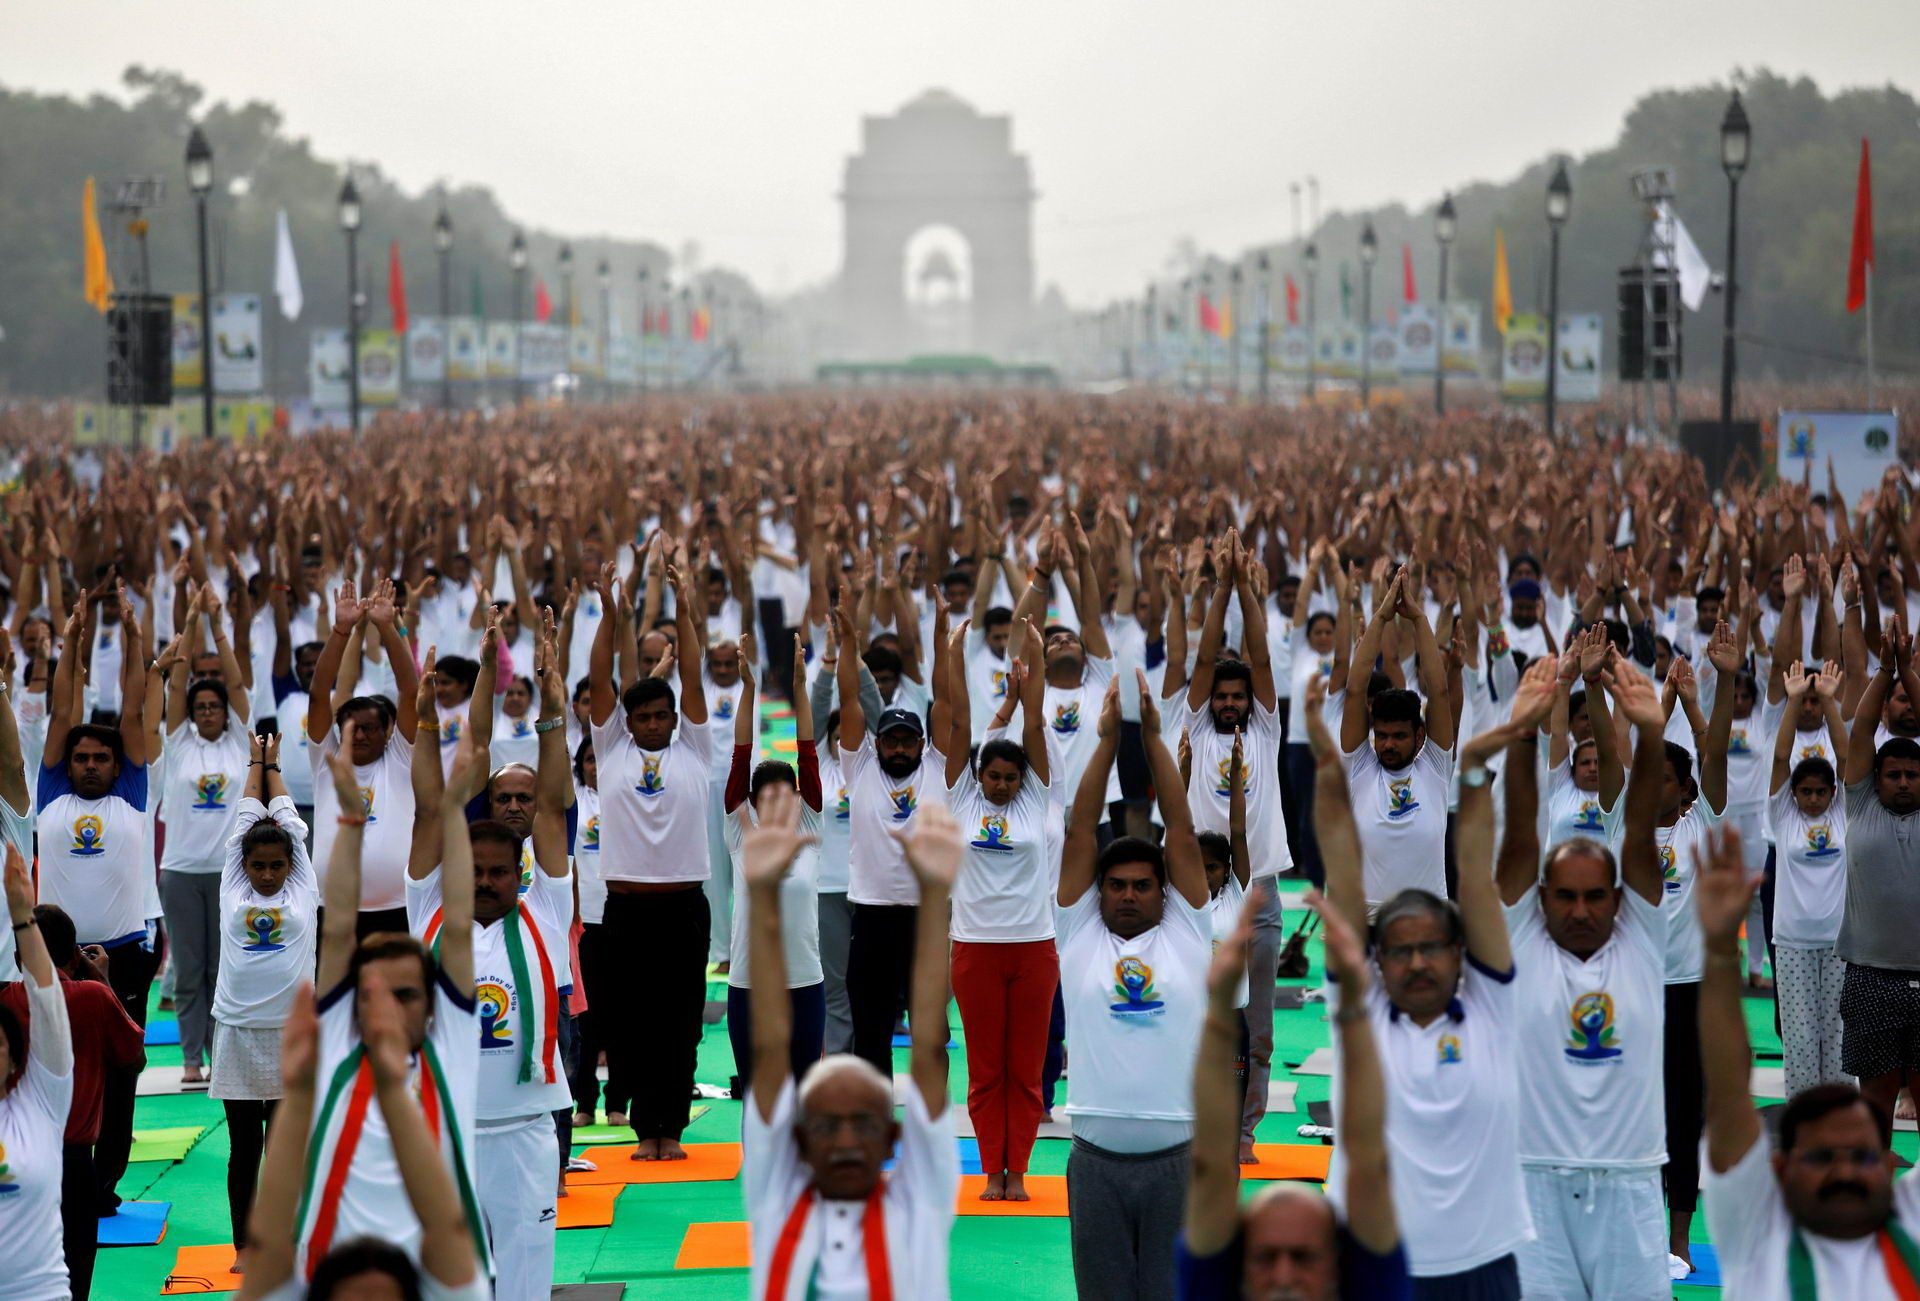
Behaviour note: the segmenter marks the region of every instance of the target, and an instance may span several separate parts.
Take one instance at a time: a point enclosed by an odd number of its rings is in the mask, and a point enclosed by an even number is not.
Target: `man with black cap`
[[[891,1079],[893,1026],[907,1004],[920,892],[896,835],[910,828],[919,809],[928,802],[944,804],[946,758],[927,739],[924,720],[907,710],[891,708],[881,714],[873,735],[868,735],[859,689],[857,657],[843,654],[838,661],[841,765],[849,808],[849,899],[854,907],[846,975],[853,1027],[853,1052]],[[834,613],[842,648],[856,645],[851,613],[843,604]]]

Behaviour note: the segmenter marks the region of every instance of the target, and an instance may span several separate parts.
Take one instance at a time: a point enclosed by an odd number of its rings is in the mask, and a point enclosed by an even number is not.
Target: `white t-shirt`
[[[880,765],[873,736],[861,735],[859,749],[841,751],[838,758],[850,800],[849,873],[848,899],[855,904],[913,906],[919,902],[919,887],[899,844],[890,833],[910,827],[914,815],[925,803],[945,803],[945,758],[931,741],[926,742],[919,767],[899,780],[888,776]]]
[[[1776,896],[1773,923],[1775,944],[1799,948],[1830,948],[1836,945],[1845,903],[1847,880],[1847,811],[1844,793],[1837,791],[1825,813],[1810,820],[1799,811],[1790,782],[1783,782],[1780,790],[1770,798],[1769,822],[1776,848]]]
[[[1043,722],[1049,742],[1050,763],[1059,764],[1051,774],[1053,786],[1068,792],[1076,792],[1097,744],[1098,719],[1107,685],[1115,675],[1113,659],[1087,656],[1080,686],[1068,688],[1045,685],[1043,701]],[[1007,732],[1017,740],[1025,730],[1023,706],[1015,708]]]
[[[703,682],[709,714],[709,727],[715,729],[716,743],[712,745],[709,772],[710,779],[725,783],[730,767],[737,712],[744,692],[744,682],[737,681],[730,686],[719,686],[703,674]]]
[[[230,711],[224,731],[212,741],[204,739],[192,721],[183,722],[164,739],[165,775],[162,784],[162,803],[167,831],[160,870],[206,875],[221,871],[249,766],[250,742],[246,723]]]
[[[1721,1264],[1724,1296],[1742,1301],[1791,1301],[1788,1264],[1793,1225],[1771,1163],[1771,1145],[1763,1131],[1732,1169],[1717,1174],[1702,1150],[1702,1198],[1709,1229]],[[1802,1237],[1811,1256],[1819,1297],[1852,1301],[1898,1301],[1876,1235],[1840,1241],[1802,1229]],[[1907,1227],[1920,1221],[1920,1180],[1909,1177],[1893,1181],[1893,1214]]]
[[[510,946],[511,915],[485,925],[476,918],[472,924],[477,1057],[476,1119],[489,1121],[508,1120],[548,1113],[570,1105],[570,1094],[558,1046],[558,990],[564,982],[562,965],[573,908],[572,879],[551,876],[536,866],[531,883],[518,898],[532,918],[533,932],[522,931],[522,958],[530,989],[516,979]],[[425,879],[407,879],[408,929],[432,947],[440,928],[443,901],[441,869],[436,867]],[[529,1023],[532,1031],[532,1080],[522,1083],[519,1078]]]
[[[946,799],[968,849],[953,891],[950,939],[978,943],[1018,943],[1054,938],[1052,896],[1056,889],[1058,866],[1049,862],[1046,829],[1056,818],[1047,787],[1030,768],[1013,799],[1005,806],[989,803],[975,777],[963,773],[956,785],[948,790]]]
[[[494,770],[510,764],[522,764],[537,771],[539,738],[533,727],[538,720],[535,710],[530,708],[528,712],[516,718],[501,712],[496,713],[492,738],[489,749],[490,764]]]
[[[423,1269],[419,1275],[420,1301],[491,1301],[492,1288],[489,1280],[484,1272],[476,1271],[476,1277],[466,1285],[452,1286],[439,1282]],[[308,1289],[305,1281],[297,1275],[262,1298],[261,1301],[307,1301]]]
[[[1420,888],[1444,898],[1446,807],[1454,755],[1428,739],[1408,767],[1395,771],[1381,765],[1370,738],[1343,756],[1363,855],[1363,888],[1369,905],[1383,903],[1405,889]]]
[[[1703,963],[1703,942],[1692,896],[1698,858],[1707,848],[1710,832],[1721,824],[1725,815],[1713,813],[1704,795],[1696,799],[1672,827],[1655,827],[1656,847],[1664,879],[1665,895],[1660,911],[1666,914],[1668,929],[1666,984],[1699,982]]]
[[[309,753],[313,747],[306,730],[306,718],[310,704],[310,696],[305,691],[294,691],[282,699],[277,706],[276,715],[282,736],[282,774],[289,796],[296,805],[311,808],[314,804],[315,777]]]
[[[1796,730],[1788,757],[1788,774],[1800,763],[1809,758],[1820,758],[1836,768],[1836,803],[1841,802],[1840,797],[1845,792],[1838,790],[1838,756],[1833,752],[1832,737],[1823,722],[1814,729]],[[1763,820],[1767,844],[1777,844],[1771,818]],[[1767,756],[1769,782],[1771,778],[1772,753],[1770,749]],[[1777,731],[1773,734],[1777,740]]]
[[[74,923],[79,944],[111,946],[144,936],[154,879],[146,766],[122,762],[116,782],[108,794],[92,801],[73,794],[67,764],[43,765],[39,773],[39,902],[62,906]]]
[[[798,1109],[796,1084],[787,1077],[769,1121],[762,1121],[759,1106],[750,1098],[743,1110],[743,1193],[751,1226],[751,1294],[767,1301],[862,1301],[869,1296],[863,1236],[865,1203],[814,1199],[794,1250],[785,1296],[768,1298],[769,1273],[783,1232],[800,1200],[814,1182],[811,1168],[801,1157],[794,1127]],[[902,1301],[946,1301],[949,1295],[948,1266],[950,1240],[960,1182],[958,1150],[953,1133],[953,1108],[944,1101],[940,1117],[933,1119],[917,1087],[906,1088],[898,1150],[881,1197],[892,1295]]]
[[[1208,908],[1212,941],[1211,952],[1216,953],[1220,944],[1231,936],[1236,927],[1245,902],[1246,890],[1230,869],[1220,893],[1212,896]],[[1237,988],[1235,1007],[1245,1009],[1250,999],[1250,986],[1248,973],[1243,970]]]
[[[1388,1001],[1378,977],[1370,981],[1365,1001],[1386,1084],[1387,1106],[1385,1133],[1391,1167],[1395,1210],[1412,1274],[1428,1277],[1464,1272],[1506,1255],[1534,1236],[1519,1160],[1520,1063],[1518,1057],[1516,969],[1501,977],[1467,958],[1453,1007],[1422,1028]],[[1343,1202],[1346,1180],[1342,1147],[1336,1146],[1325,1188],[1337,1207]]]
[[[221,946],[213,1017],[224,1025],[252,1028],[283,1027],[296,989],[314,973],[315,918],[319,902],[317,880],[305,845],[307,831],[290,798],[282,795],[265,807],[249,796],[238,800],[233,832],[226,847],[220,910]],[[240,843],[252,825],[269,817],[292,837],[291,869],[275,895],[257,893],[244,866]]]
[[[839,747],[837,742],[830,745],[823,741],[818,746],[823,805],[819,844],[817,848],[817,892],[824,894],[844,894],[848,891],[851,823],[849,794],[846,778],[838,761]]]
[[[63,1301],[71,1295],[62,1244],[63,1141],[74,1084],[71,1051],[67,1052],[67,1072],[57,1075],[30,1052],[18,1082],[0,1102],[0,1260],[5,1262],[0,1292],[23,1301]],[[59,976],[44,990],[31,980],[26,982],[30,1016],[36,1031],[58,1021],[62,1035],[67,1034],[65,997]]]
[[[1580,837],[1599,842],[1617,854],[1623,831],[1624,800],[1617,796],[1612,809],[1604,807],[1600,791],[1583,791],[1574,783],[1573,762],[1570,758],[1549,771],[1545,809],[1546,823],[1541,840],[1543,854],[1554,846],[1571,838]]]
[[[16,812],[6,800],[0,798],[0,855],[9,844],[20,853],[23,862],[30,864],[34,861],[33,845],[35,820],[31,814]],[[15,937],[10,925],[0,935],[0,982],[19,979],[15,965]]]
[[[974,735],[982,735],[1005,700],[1009,679],[1009,661],[1004,655],[996,654],[987,643],[983,630],[970,627],[965,637],[964,654],[972,719],[971,730]]]
[[[1278,765],[1281,734],[1277,711],[1255,701],[1251,703],[1242,731],[1247,839],[1251,855],[1250,880],[1256,881],[1274,876],[1293,865],[1279,792]],[[1233,735],[1216,730],[1209,701],[1203,700],[1198,708],[1185,708],[1183,718],[1193,755],[1188,795],[1195,831],[1229,834]]]
[[[575,820],[576,832],[572,848],[578,893],[580,918],[583,924],[596,925],[603,923],[608,890],[602,875],[600,847],[600,795],[597,787],[576,785]]]
[[[407,863],[410,855],[414,804],[410,768],[413,745],[397,724],[392,729],[385,750],[370,764],[354,766],[362,803],[367,822],[363,829],[361,864],[361,912],[404,907]],[[341,811],[329,764],[340,745],[340,730],[333,726],[319,744],[309,751],[315,786],[314,860],[324,896],[324,885]]]
[[[1208,908],[1194,908],[1174,887],[1166,886],[1162,922],[1129,940],[1114,934],[1102,920],[1097,889],[1090,886],[1073,905],[1056,909],[1062,994],[1066,1011],[1069,1057],[1073,1065],[1066,1114],[1188,1124],[1193,1120],[1191,1079],[1207,1002],[1206,982],[1213,942]]]
[[[817,847],[809,846],[798,854],[780,889],[781,933],[787,988],[795,989],[818,985],[824,978],[820,954],[817,895]],[[732,921],[728,983],[732,988],[750,989],[749,921],[751,897],[743,871],[743,836],[737,816],[729,813],[725,820],[725,837],[732,869]],[[823,816],[801,801],[800,830],[805,835],[818,837]],[[757,826],[757,814],[748,800],[739,807]]]
[[[700,882],[710,879],[707,827],[712,747],[712,723],[691,723],[682,715],[665,750],[644,750],[633,741],[624,712],[616,707],[605,724],[592,728],[601,797],[602,876],[605,881]]]
[[[1289,712],[1287,735],[1289,744],[1309,745],[1309,733],[1307,713],[1309,683],[1317,676],[1330,687],[1334,657],[1332,653],[1322,655],[1311,651],[1310,646],[1295,656],[1290,677]]]
[[[1581,961],[1548,935],[1537,888],[1531,888],[1505,911],[1517,969],[1527,974],[1515,987],[1520,1055],[1520,1158],[1529,1165],[1651,1170],[1665,1163],[1664,1060],[1664,980],[1667,925],[1663,911],[1624,887],[1613,934],[1593,956]]]
[[[1738,815],[1758,811],[1766,802],[1776,731],[1784,712],[1784,705],[1772,705],[1761,702],[1746,719],[1734,718],[1731,722],[1727,758],[1728,776],[1727,807]]]

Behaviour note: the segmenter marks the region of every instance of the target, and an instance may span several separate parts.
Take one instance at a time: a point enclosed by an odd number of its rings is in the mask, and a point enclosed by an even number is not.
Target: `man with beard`
[[[1240,1161],[1252,1165],[1254,1130],[1265,1113],[1273,1043],[1272,1004],[1277,953],[1282,941],[1283,917],[1274,879],[1293,864],[1280,795],[1279,753],[1282,737],[1266,619],[1256,616],[1243,621],[1244,661],[1220,657],[1229,602],[1237,595],[1242,611],[1260,611],[1251,576],[1258,561],[1243,548],[1238,533],[1232,530],[1213,553],[1216,584],[1201,633],[1183,721],[1193,756],[1187,799],[1197,831],[1229,835],[1235,738],[1240,737],[1244,756],[1241,781],[1246,812],[1247,843],[1251,849],[1249,896],[1255,907],[1245,1019],[1248,1027],[1247,1087],[1242,1119]]]
[[[908,1000],[920,899],[920,889],[897,837],[911,828],[917,813],[926,804],[944,804],[946,758],[928,739],[921,717],[901,709],[886,709],[869,736],[859,690],[858,659],[847,651],[857,645],[851,610],[843,601],[833,612],[841,650],[836,667],[840,701],[839,758],[849,805],[849,899],[854,909],[846,970],[855,1053],[887,1078],[891,1078],[893,1027]]]
[[[1889,1117],[1899,1089],[1920,1085],[1920,950],[1914,923],[1920,915],[1920,847],[1913,836],[1920,807],[1920,743],[1897,736],[1874,749],[1866,721],[1879,717],[1897,671],[1911,679],[1912,638],[1889,632],[1883,637],[1879,668],[1858,703],[1845,766],[1848,827],[1846,899],[1836,950],[1847,965],[1839,1008],[1844,1021],[1841,1069],[1859,1079],[1862,1094]]]
[[[1452,775],[1455,721],[1448,697],[1446,664],[1428,620],[1403,568],[1391,579],[1377,609],[1353,653],[1349,667],[1340,741],[1363,848],[1365,897],[1370,911],[1405,890],[1417,888],[1435,896],[1444,896],[1448,790]],[[1388,621],[1398,616],[1413,624],[1421,692],[1389,688],[1367,696]],[[1423,724],[1421,696],[1427,701]]]
[[[1907,1227],[1920,1220],[1920,1180],[1894,1180],[1890,1110],[1844,1082],[1815,1085],[1792,1098],[1781,1112],[1777,1149],[1771,1145],[1750,1093],[1750,1046],[1742,1002],[1739,934],[1761,877],[1746,871],[1737,831],[1729,830],[1712,840],[1697,867],[1694,891],[1707,961],[1700,985],[1700,1050],[1707,1092],[1705,1203],[1710,1232],[1719,1253],[1726,1295],[1749,1301],[1799,1301],[1803,1298],[1846,1298],[1850,1301],[1889,1301],[1914,1296],[1920,1273],[1920,1253]],[[1882,802],[1872,779],[1849,785],[1850,803],[1857,787],[1868,805]],[[1850,823],[1850,841],[1859,836],[1860,822]],[[1890,762],[1920,763],[1920,755]],[[1910,935],[1912,913],[1903,918]],[[1911,789],[1914,777],[1898,779]]]
[[[501,1301],[541,1301],[552,1289],[557,1175],[554,1114],[571,1108],[558,1034],[573,908],[565,811],[569,769],[564,740],[564,685],[560,677],[550,611],[534,659],[541,689],[539,793],[521,789],[536,777],[518,766],[493,776],[486,794],[490,809],[506,816],[477,819],[467,829],[471,859],[473,988],[479,1015],[475,1163],[478,1185],[487,1191],[479,1204],[497,1269],[495,1296]],[[415,844],[407,889],[409,929],[436,953],[446,921],[439,847],[429,838]],[[427,809],[440,798],[436,758],[419,747],[413,761],[416,805]],[[534,864],[530,880],[523,886],[523,845],[530,831]],[[475,718],[467,744],[482,753],[484,725]],[[464,884],[450,871],[443,884],[450,889]]]
[[[1552,636],[1544,621],[1546,602],[1540,583],[1530,578],[1521,578],[1511,584],[1508,591],[1508,615],[1507,630],[1511,648],[1526,654],[1529,660],[1554,652]]]

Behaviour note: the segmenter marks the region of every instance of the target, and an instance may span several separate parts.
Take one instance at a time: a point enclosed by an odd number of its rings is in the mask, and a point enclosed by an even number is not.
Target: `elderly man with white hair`
[[[948,986],[947,905],[964,849],[956,826],[946,808],[929,804],[898,838],[922,891],[910,982],[911,1078],[901,1122],[894,1119],[892,1085],[871,1063],[854,1055],[825,1056],[795,1086],[790,1063],[791,1005],[787,994],[780,917],[780,884],[808,837],[799,832],[799,796],[784,786],[770,786],[764,794],[757,825],[743,834],[742,871],[750,897],[748,957],[751,977],[752,1073],[744,1119],[745,1198],[752,1230],[751,1296],[757,1301],[799,1301],[803,1298],[912,1298],[916,1301],[944,1301],[948,1292],[948,1247],[959,1185],[959,1164],[947,1094],[946,1021]],[[882,1166],[892,1157],[894,1169],[883,1179]]]

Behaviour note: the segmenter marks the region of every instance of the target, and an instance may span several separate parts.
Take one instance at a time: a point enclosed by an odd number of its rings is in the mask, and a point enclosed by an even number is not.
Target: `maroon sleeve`
[[[751,761],[754,747],[750,744],[735,745],[724,796],[724,810],[730,814],[746,799],[748,793]]]
[[[110,988],[95,981],[77,982],[86,995],[86,1013],[96,1023],[108,1066],[120,1069],[144,1067],[146,1056],[144,1050],[144,1031],[131,1018]]]
[[[798,774],[799,792],[807,807],[816,812],[821,811],[823,798],[816,745],[814,740],[800,740],[798,744]]]

